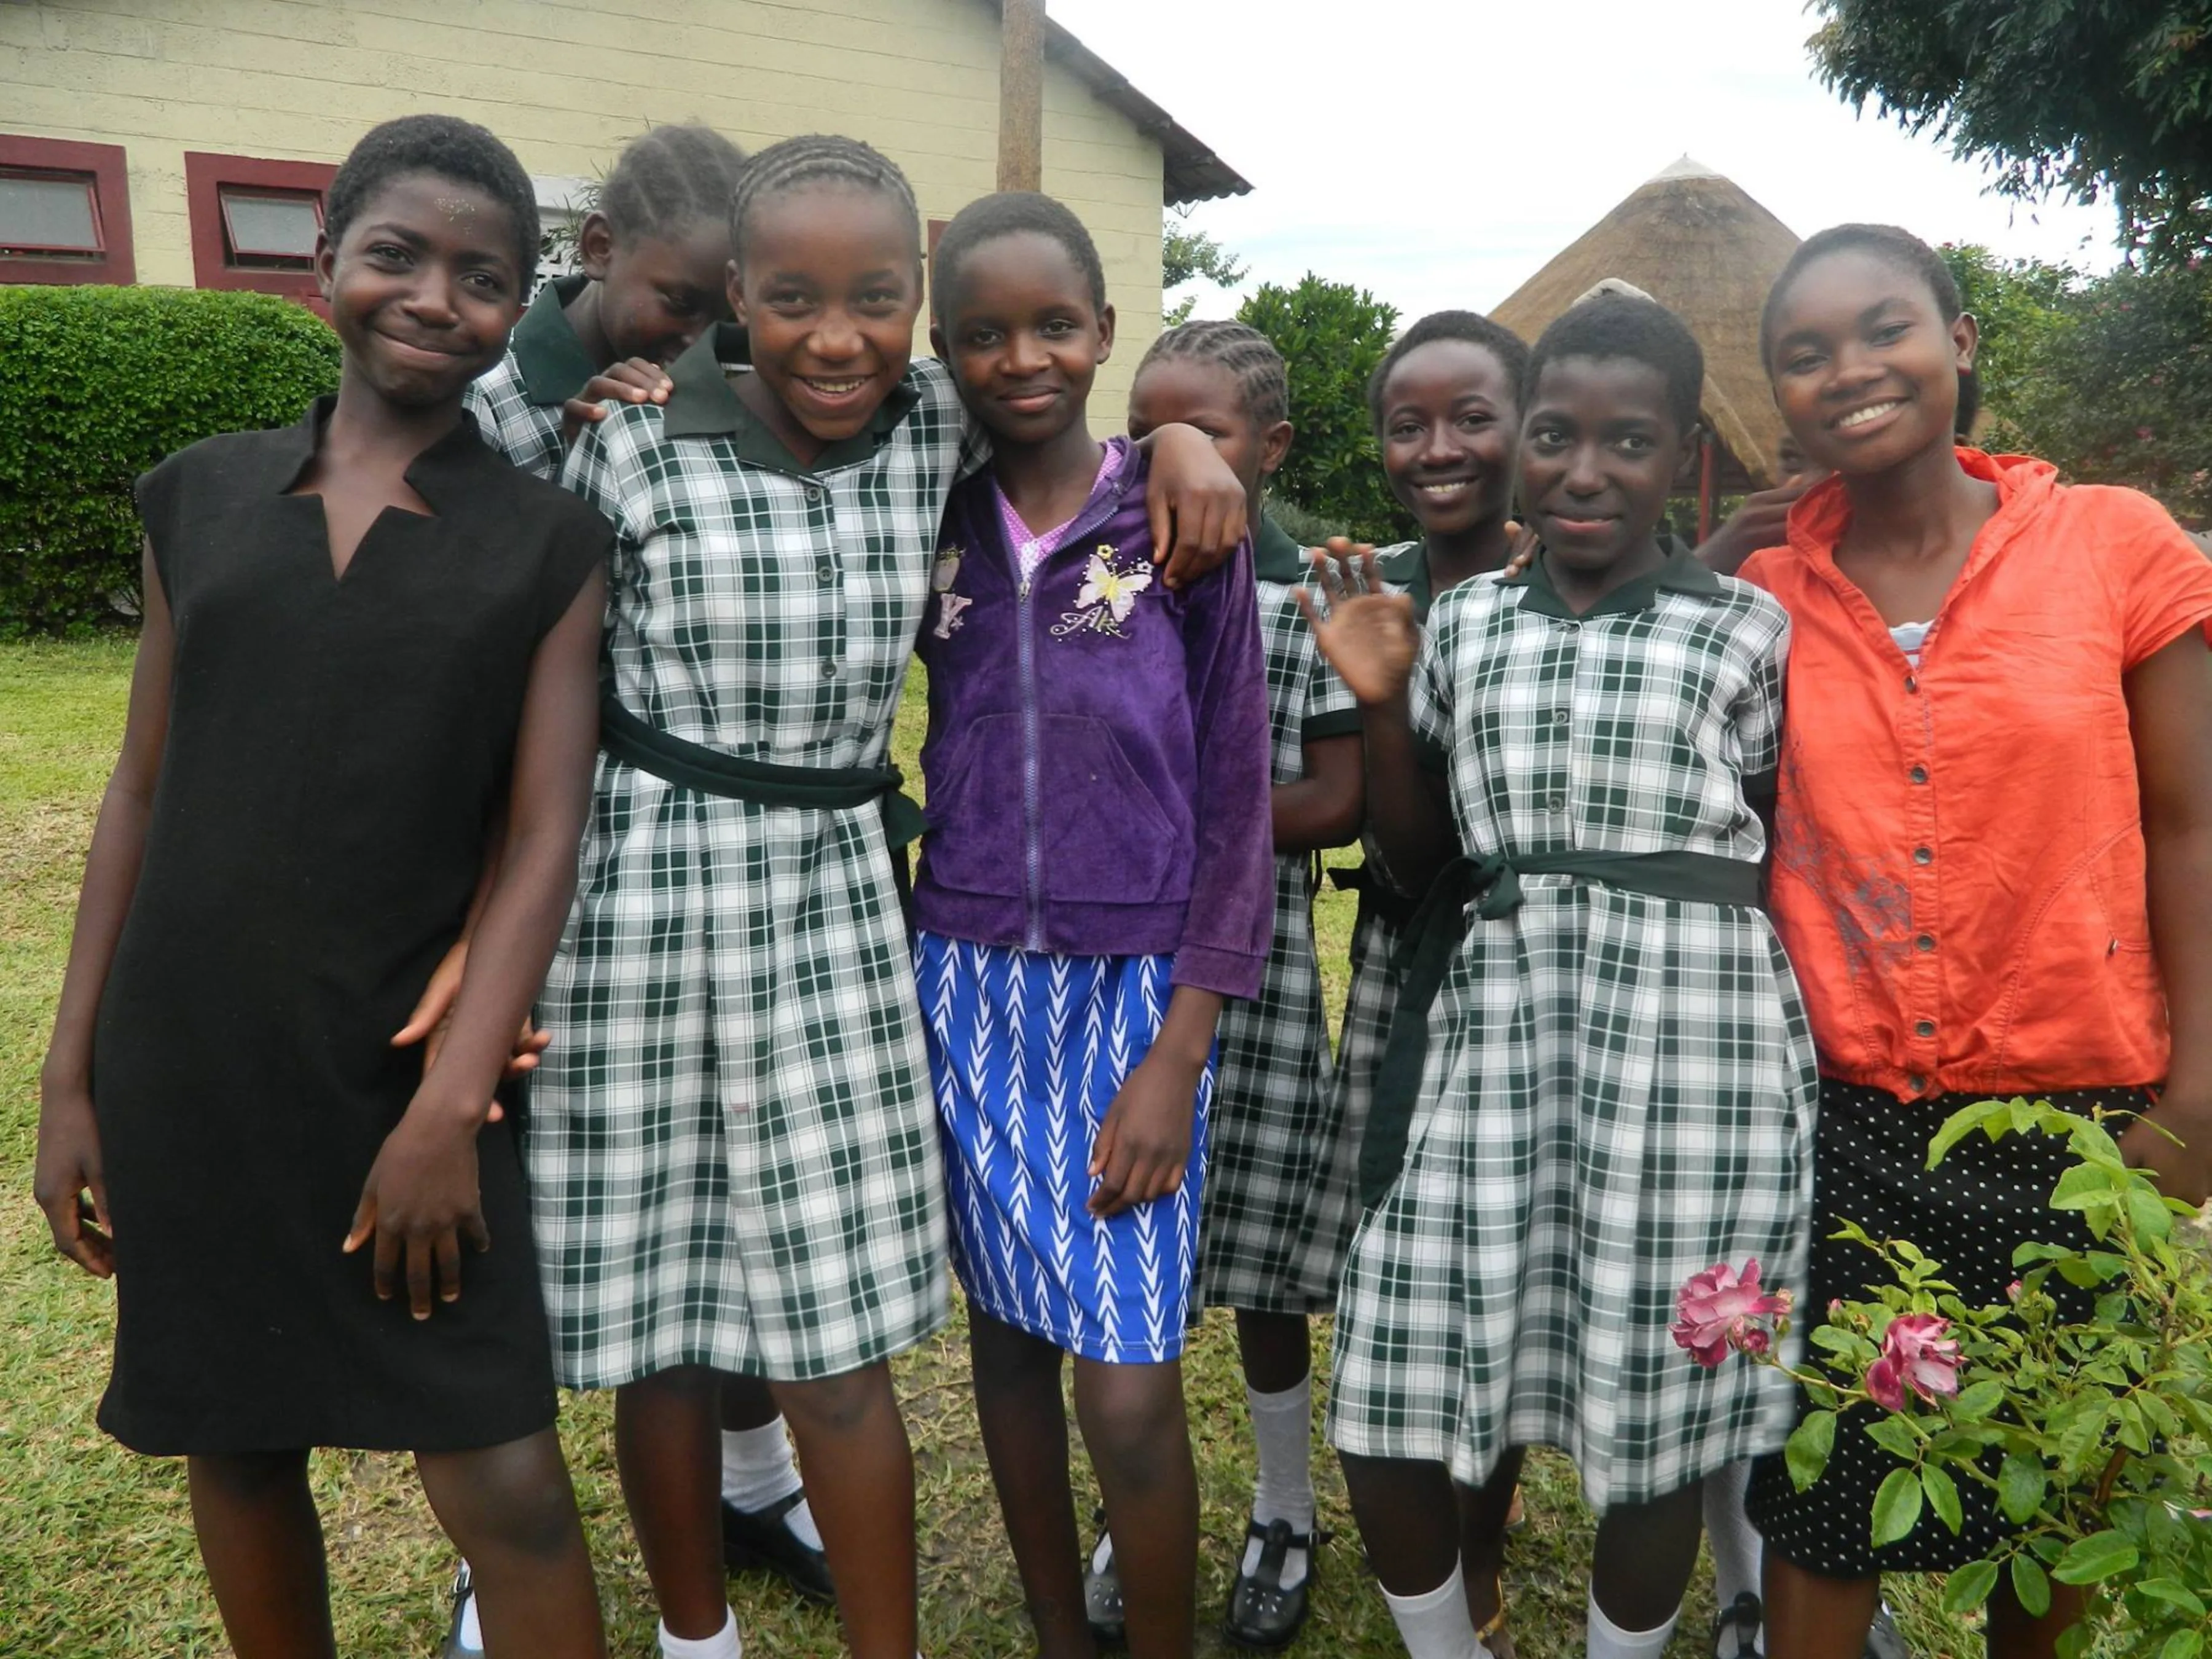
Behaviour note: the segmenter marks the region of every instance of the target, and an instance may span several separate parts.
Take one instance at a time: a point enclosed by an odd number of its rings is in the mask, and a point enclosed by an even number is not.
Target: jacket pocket
[[[948,889],[997,896],[1020,897],[1025,894],[1021,845],[1024,829],[1021,725],[1018,714],[1001,714],[978,718],[956,742],[942,766],[924,766],[929,787],[924,812],[929,827],[921,850],[929,878]]]
[[[1164,799],[1146,783],[1109,725],[1076,715],[1045,715],[1040,729],[1039,799],[1043,894],[1051,900],[1088,904],[1143,904],[1186,902],[1189,896],[1194,826],[1188,805],[1177,797]]]

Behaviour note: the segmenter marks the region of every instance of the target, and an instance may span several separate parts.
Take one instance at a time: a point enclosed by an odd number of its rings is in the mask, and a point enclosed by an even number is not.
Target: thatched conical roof
[[[1619,279],[1643,290],[1684,318],[1704,349],[1707,371],[1702,407],[1705,422],[1729,453],[1723,471],[1723,488],[1766,487],[1773,482],[1777,447],[1783,430],[1759,352],[1758,320],[1768,290],[1800,241],[1796,234],[1737,185],[1686,155],[1642,185],[1492,312],[1493,318],[1532,343],[1546,326],[1605,278]]]

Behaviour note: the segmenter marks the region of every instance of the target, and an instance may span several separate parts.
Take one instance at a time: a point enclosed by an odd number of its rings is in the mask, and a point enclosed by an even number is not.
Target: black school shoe
[[[1740,1593],[1729,1607],[1717,1613],[1712,1630],[1711,1650],[1715,1659],[1757,1659],[1763,1622],[1763,1604],[1759,1595],[1747,1591]]]
[[[823,1551],[809,1545],[789,1527],[787,1517],[805,1498],[802,1488],[757,1511],[740,1510],[725,1500],[720,1508],[725,1564],[732,1573],[760,1569],[781,1576],[802,1597],[821,1604],[835,1604],[835,1590]]]
[[[1084,1587],[1085,1617],[1096,1643],[1102,1646],[1119,1647],[1126,1644],[1126,1624],[1122,1592],[1117,1563],[1109,1547],[1106,1564],[1103,1571],[1094,1566],[1097,1547],[1084,1560]],[[1094,1511],[1094,1522],[1099,1528],[1102,1540],[1107,1537],[1105,1516],[1103,1509]]]
[[[1251,1649],[1274,1650],[1286,1646],[1297,1638],[1310,1613],[1310,1592],[1317,1566],[1317,1545],[1326,1540],[1320,1529],[1302,1535],[1292,1531],[1289,1521],[1279,1518],[1263,1526],[1255,1520],[1248,1522],[1248,1539],[1261,1540],[1261,1551],[1250,1575],[1243,1572],[1242,1552],[1230,1595],[1223,1633],[1231,1643]],[[1281,1581],[1290,1550],[1304,1549],[1306,1558],[1306,1575],[1295,1585],[1286,1589]]]
[[[440,1651],[441,1659],[483,1659],[483,1650],[463,1646],[460,1638],[465,1612],[474,1595],[471,1570],[465,1560],[457,1571],[452,1587],[453,1607],[447,1634]]]

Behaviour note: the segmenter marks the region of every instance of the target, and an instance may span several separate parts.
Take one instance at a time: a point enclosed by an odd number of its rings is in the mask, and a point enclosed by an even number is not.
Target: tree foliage
[[[1960,155],[1993,163],[2006,193],[2032,198],[2057,190],[2083,202],[2112,199],[2130,245],[2143,246],[2160,263],[2185,260],[2212,241],[2212,0],[2031,0],[1993,7],[1983,0],[1816,0],[1824,22],[1809,44],[1826,84],[1854,105],[1871,100],[1908,130],[1947,138]]]
[[[1232,288],[1245,279],[1249,270],[1206,233],[1187,229],[1171,218],[1164,227],[1162,243],[1162,284],[1164,292],[1201,278],[1217,287]],[[1195,305],[1195,295],[1188,295],[1163,315],[1164,326],[1174,327],[1188,320]]]
[[[1273,488],[1339,532],[1376,542],[1406,538],[1414,533],[1412,521],[1400,508],[1384,480],[1365,395],[1367,381],[1389,347],[1398,319],[1395,308],[1350,284],[1328,282],[1310,272],[1294,289],[1263,283],[1240,307],[1237,319],[1268,337],[1284,357],[1288,369],[1291,415],[1297,434]]]
[[[1985,447],[2032,453],[2051,460],[2072,481],[2124,484],[2145,490],[2192,525],[2212,521],[2212,266],[2199,261],[2143,270],[2124,267],[2094,279],[2039,261],[2002,261],[1972,246],[1944,249],[1967,307],[1984,325],[1979,367],[1987,416],[1978,440]]]

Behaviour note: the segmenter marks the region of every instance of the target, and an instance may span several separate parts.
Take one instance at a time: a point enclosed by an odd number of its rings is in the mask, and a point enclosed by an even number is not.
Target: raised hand
[[[1316,582],[1327,601],[1326,613],[1316,605],[1310,588],[1302,586],[1293,592],[1315,632],[1319,649],[1355,697],[1364,705],[1389,704],[1404,693],[1419,653],[1420,636],[1410,597],[1385,592],[1371,544],[1353,544],[1339,537],[1310,556]]]

